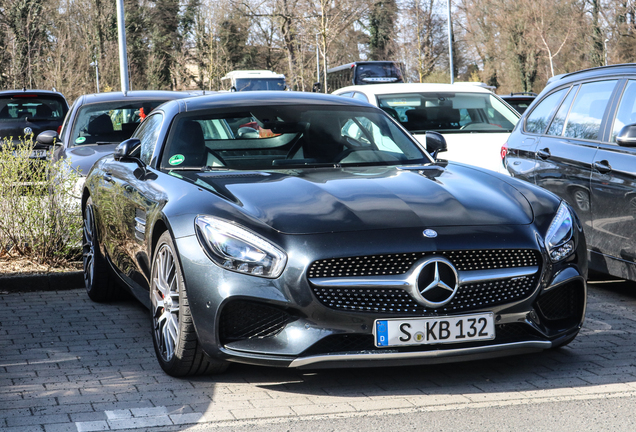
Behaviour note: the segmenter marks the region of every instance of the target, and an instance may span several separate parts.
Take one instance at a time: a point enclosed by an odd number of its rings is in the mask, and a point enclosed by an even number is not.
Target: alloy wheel
[[[163,360],[168,362],[174,357],[177,344],[180,335],[179,320],[179,289],[178,276],[174,258],[171,248],[164,244],[157,253],[153,269],[151,296],[153,319],[153,329],[156,341]]]
[[[86,288],[92,286],[95,270],[95,247],[94,224],[94,220],[93,211],[91,206],[87,206],[85,210],[83,233],[82,251],[83,259],[83,275]]]

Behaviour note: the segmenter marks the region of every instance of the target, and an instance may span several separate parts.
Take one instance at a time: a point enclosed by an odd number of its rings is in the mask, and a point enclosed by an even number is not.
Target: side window
[[[614,123],[610,141],[615,142],[616,137],[620,131],[624,126],[636,123],[636,80],[629,80],[621,98],[621,100]]]
[[[360,101],[368,102],[368,100],[367,96],[362,93],[358,92],[354,92],[353,97],[355,99],[362,100]]]
[[[163,119],[163,115],[160,113],[156,113],[146,118],[134,135],[134,137],[140,139],[141,143],[141,149],[140,160],[149,165],[158,139],[161,126]]]
[[[613,90],[618,80],[583,83],[574,101],[567,120],[564,135],[567,137],[590,140],[598,140],[600,127],[603,116]]]
[[[560,107],[551,124],[547,132],[548,135],[558,136],[562,135],[565,123],[570,107],[578,89],[578,85],[573,87]]]
[[[524,130],[527,132],[540,134],[544,132],[551,117],[565,93],[566,89],[561,89],[548,96],[537,105],[527,117]]]

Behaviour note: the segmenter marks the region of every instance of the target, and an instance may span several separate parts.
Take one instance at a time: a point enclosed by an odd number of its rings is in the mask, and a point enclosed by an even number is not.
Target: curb
[[[75,272],[49,273],[43,274],[21,275],[16,275],[0,277],[0,293],[6,292],[10,293],[42,291],[52,291],[76,289],[84,287],[83,271]]]

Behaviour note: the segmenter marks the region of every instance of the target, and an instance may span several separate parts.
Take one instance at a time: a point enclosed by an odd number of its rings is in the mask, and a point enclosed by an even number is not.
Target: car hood
[[[118,144],[105,144],[95,145],[75,146],[64,149],[62,157],[69,159],[72,167],[81,175],[86,176],[95,162],[102,157],[108,154],[112,154]]]
[[[420,167],[326,168],[263,172],[227,172],[183,173],[193,182],[233,203],[244,213],[280,232],[292,234],[304,234],[417,227],[421,228],[459,226],[510,225],[530,224],[533,220],[533,212],[528,200],[514,187],[486,171],[459,165],[452,166],[452,170],[437,165]]]

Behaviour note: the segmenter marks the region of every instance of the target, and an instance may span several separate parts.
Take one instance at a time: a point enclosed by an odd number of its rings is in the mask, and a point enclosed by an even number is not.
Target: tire
[[[96,302],[106,302],[120,299],[122,292],[117,282],[100,250],[93,203],[89,196],[83,214],[82,252],[83,258],[83,271],[84,281],[87,293],[90,299]]]
[[[169,375],[177,377],[221,373],[227,369],[227,362],[209,358],[202,350],[195,331],[192,318],[182,271],[170,233],[166,231],[160,236],[153,256],[150,292],[152,335],[156,355],[162,369]]]

